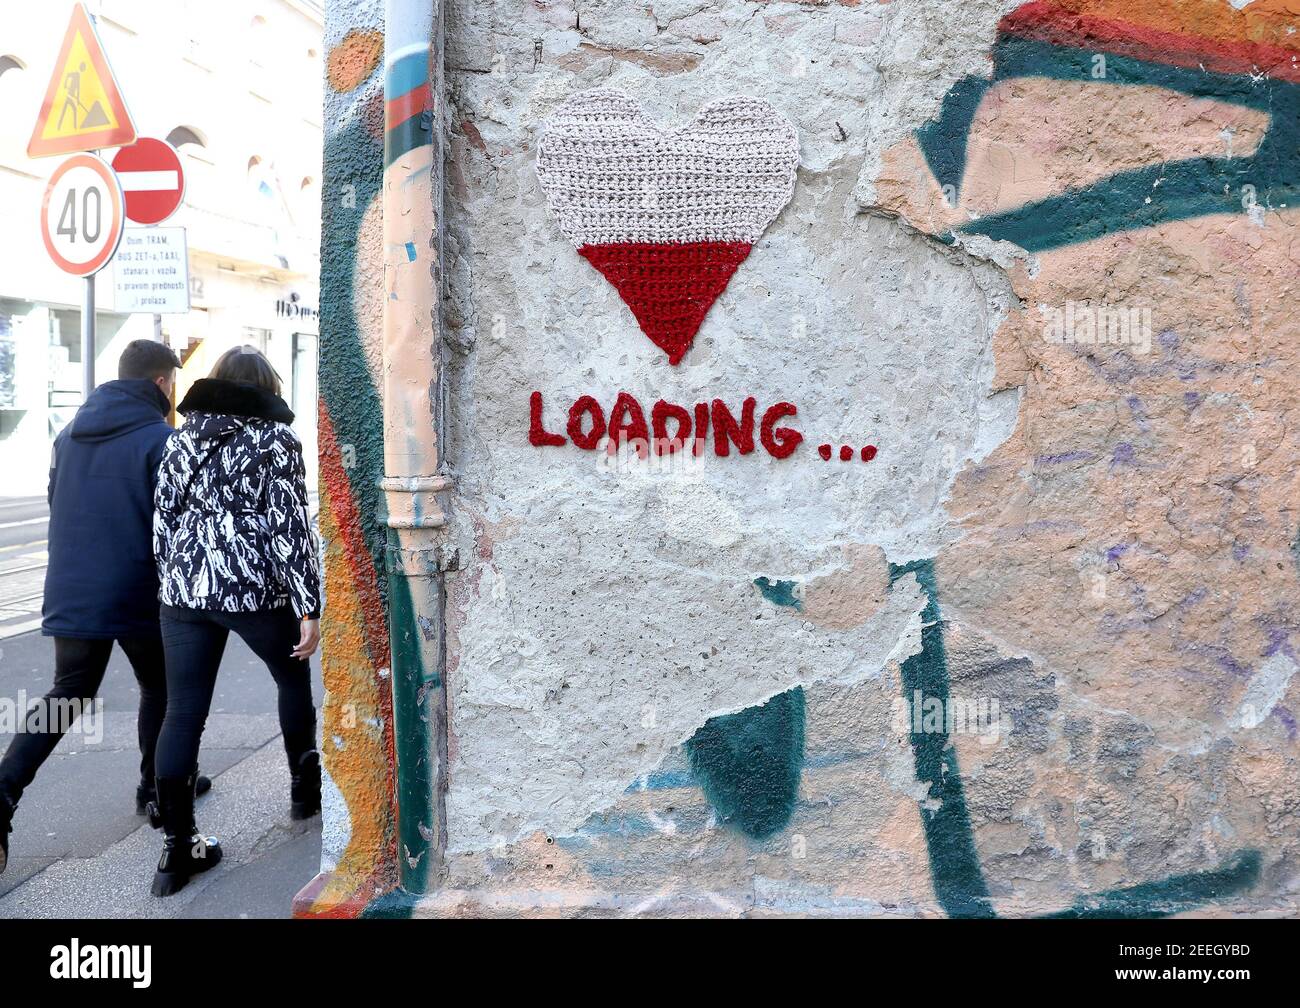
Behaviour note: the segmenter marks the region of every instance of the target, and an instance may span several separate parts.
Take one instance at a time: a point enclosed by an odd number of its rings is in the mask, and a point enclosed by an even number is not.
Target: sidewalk
[[[264,666],[232,635],[225,654],[200,759],[203,771],[214,778],[213,793],[201,799],[197,808],[200,830],[219,836],[226,852],[221,864],[166,901],[149,896],[149,887],[159,848],[159,835],[134,814],[133,800],[139,759],[135,733],[136,688],[132,670],[116,648],[101,692],[106,708],[103,738],[97,743],[75,732],[64,739],[24,797],[14,823],[8,870],[0,878],[0,918],[45,917],[288,917],[292,896],[319,871],[320,818],[295,824],[288,817],[288,773],[275,716],[275,687]],[[24,689],[29,700],[45,693],[52,676],[52,640],[29,632],[0,642],[0,702],[14,704]],[[322,694],[315,659],[317,701]],[[10,736],[0,734],[0,746],[7,746]]]

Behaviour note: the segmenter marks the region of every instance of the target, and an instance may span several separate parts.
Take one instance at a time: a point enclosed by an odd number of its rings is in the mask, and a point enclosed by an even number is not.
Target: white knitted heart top
[[[734,96],[707,104],[689,125],[667,134],[658,130],[633,97],[618,91],[598,90],[579,94],[557,109],[546,121],[538,148],[537,171],[549,203],[566,237],[576,246],[622,243],[755,242],[792,196],[798,160],[797,134],[791,121],[763,100]]]

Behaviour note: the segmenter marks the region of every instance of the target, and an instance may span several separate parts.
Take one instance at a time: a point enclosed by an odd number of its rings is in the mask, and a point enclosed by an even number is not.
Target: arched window
[[[272,222],[281,211],[276,199],[276,186],[270,163],[265,161],[261,156],[254,155],[249,158],[247,168],[247,191],[250,202],[251,219],[267,223]]]
[[[320,194],[318,181],[313,176],[305,176],[301,180],[297,197],[294,207],[295,222],[301,231],[310,231],[314,234],[318,228],[321,210],[320,203]]]
[[[207,146],[207,141],[203,134],[198,130],[188,126],[177,126],[166,137],[167,142],[178,149],[188,144],[192,144],[202,148]]]
[[[271,65],[268,59],[269,37],[266,18],[260,15],[255,15],[252,19],[249,26],[247,51],[251,63],[256,66],[265,67]]]
[[[40,97],[33,92],[37,84],[32,75],[23,72],[27,65],[22,59],[10,54],[2,54],[0,58],[0,109],[10,110],[38,107]],[[26,144],[27,134],[25,129],[0,129],[0,162],[16,168],[26,162]]]

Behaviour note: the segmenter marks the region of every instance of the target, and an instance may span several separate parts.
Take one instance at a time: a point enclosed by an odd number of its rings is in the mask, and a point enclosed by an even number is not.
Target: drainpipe
[[[440,226],[443,188],[442,105],[442,16],[440,0],[386,0],[385,59],[385,168],[383,186],[383,227],[386,261],[382,359],[384,476],[380,482],[387,533],[386,559],[396,766],[397,852],[401,888],[415,896],[430,891],[440,878],[446,845],[445,819],[447,712],[444,679],[444,574],[452,564],[444,548],[451,484],[440,461],[443,403],[440,297],[442,281]]]

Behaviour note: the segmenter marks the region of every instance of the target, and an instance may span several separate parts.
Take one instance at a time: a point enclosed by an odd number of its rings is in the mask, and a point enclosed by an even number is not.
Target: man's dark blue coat
[[[160,389],[148,379],[111,380],[95,389],[54,443],[49,486],[49,556],[45,583],[42,632],[53,637],[112,638],[158,633],[158,577],[152,552],[152,525],[155,484],[165,442],[173,430],[164,419],[170,405]]]

